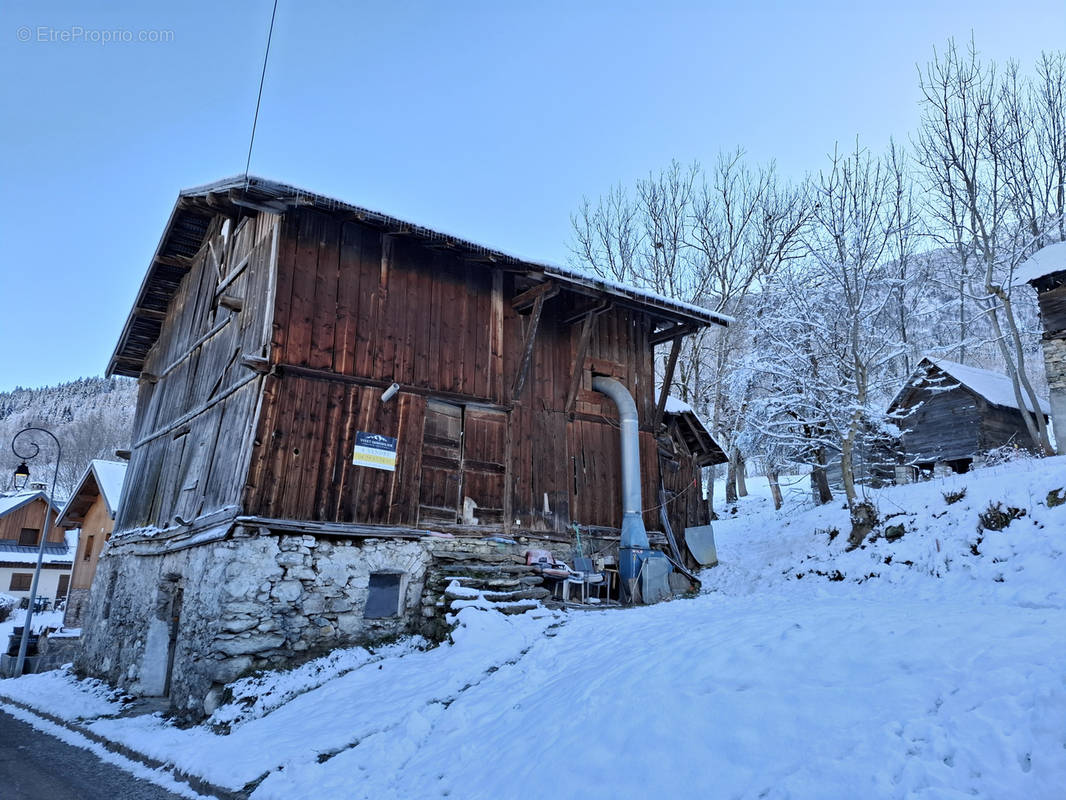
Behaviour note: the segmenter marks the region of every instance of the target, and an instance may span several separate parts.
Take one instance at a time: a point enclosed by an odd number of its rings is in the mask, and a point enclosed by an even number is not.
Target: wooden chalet
[[[324,647],[328,637],[286,632],[291,607],[335,579],[336,561],[351,550],[330,550],[334,564],[319,563],[328,548],[354,545],[362,555],[349,567],[349,585],[362,587],[354,606],[330,616],[335,596],[312,619],[345,640],[384,628],[371,611],[375,587],[401,594],[396,618],[432,611],[422,553],[453,535],[468,552],[481,547],[521,551],[532,543],[566,553],[578,541],[616,548],[622,520],[619,415],[612,401],[591,386],[595,376],[614,378],[633,396],[639,420],[639,469],[645,525],[660,543],[659,491],[668,487],[668,515],[684,560],[684,529],[706,521],[698,467],[714,458],[706,441],[674,436],[664,423],[669,389],[682,338],[728,317],[556,266],[527,261],[373,211],[276,182],[240,177],[181,192],[106,372],[141,381],[128,475],[105,564],[109,575],[92,595],[98,646],[87,643],[86,670],[117,639],[116,626],[150,628],[146,650],[170,651],[166,668],[143,666],[156,657],[122,652],[97,673],[114,677],[133,663],[145,694],[170,687],[175,653],[195,633],[197,658],[260,666],[288,649]],[[249,584],[238,617],[257,602],[273,608],[268,634],[234,633],[176,619],[213,614],[206,593],[224,552],[235,558],[295,548],[309,571],[297,572],[297,556],[276,556],[285,573],[278,586],[256,595],[247,565],[217,578]],[[137,574],[151,572],[160,583],[140,590],[169,622],[169,632],[136,610]],[[667,379],[657,391],[654,362],[661,344]],[[207,667],[199,675],[174,677],[195,694]],[[209,550],[213,561],[199,562],[197,552]],[[365,563],[370,575],[352,577]]]
[[[968,471],[978,456],[996,448],[1009,445],[1032,451],[1037,449],[1021,417],[1009,377],[1003,374],[940,359],[923,358],[907,383],[890,404],[888,411],[901,429],[901,444],[904,464],[930,474],[937,464],[942,464],[959,473]],[[1040,411],[1046,416],[1049,410],[1042,401]]]
[[[68,628],[77,628],[81,625],[100,554],[111,535],[120,499],[127,463],[93,459],[55,522],[58,527],[78,530],[78,541],[63,625]]]
[[[1017,268],[1014,276],[1016,283],[1028,283],[1036,290],[1041,321],[1044,329],[1042,339],[1046,376],[1049,389],[1049,406],[1058,454],[1066,456],[1066,242],[1060,242],[1046,246]]]
[[[46,491],[36,488],[0,496],[0,592],[21,598],[28,598],[47,514],[51,516],[52,525],[45,547],[37,595],[52,601],[65,599],[69,587],[73,554],[65,536],[65,531],[54,524],[60,509],[50,500]]]

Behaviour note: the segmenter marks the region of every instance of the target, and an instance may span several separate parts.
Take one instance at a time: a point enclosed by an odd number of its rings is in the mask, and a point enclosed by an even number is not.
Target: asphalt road
[[[101,760],[89,751],[69,745],[5,713],[0,710],[0,796],[5,800],[173,800],[180,797]]]

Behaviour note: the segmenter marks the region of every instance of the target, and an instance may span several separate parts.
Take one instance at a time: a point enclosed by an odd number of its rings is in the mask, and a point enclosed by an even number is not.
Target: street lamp
[[[21,491],[27,484],[30,474],[28,465],[24,461],[15,469],[14,476],[14,487],[17,491]]]
[[[16,487],[24,486],[29,478],[29,469],[26,463],[40,454],[40,448],[36,441],[29,442],[32,452],[20,452],[17,446],[18,439],[24,434],[35,432],[47,434],[54,442],[57,450],[55,466],[50,494],[46,497],[45,521],[39,545],[35,570],[33,576],[25,619],[15,669],[15,677],[22,675],[27,651],[36,596],[46,543],[51,530],[52,500],[54,496],[61,456],[61,446],[54,434],[43,428],[30,426],[21,430],[13,437],[11,444],[12,453],[22,461],[14,473]]]

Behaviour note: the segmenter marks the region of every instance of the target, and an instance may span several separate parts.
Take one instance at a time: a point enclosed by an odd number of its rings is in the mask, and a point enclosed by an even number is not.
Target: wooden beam
[[[654,346],[660,344],[686,336],[697,331],[698,327],[688,323],[679,323],[668,328],[653,334],[649,337],[650,344]]]
[[[351,376],[335,372],[286,363],[282,363],[272,367],[272,372],[276,378],[296,377],[314,380],[381,389],[387,389],[393,381]],[[400,383],[400,392],[436,398],[461,404],[473,402],[486,409],[498,411],[510,411],[512,407],[500,405],[487,397],[464,394]]]
[[[571,379],[564,410],[567,414],[572,412],[576,401],[577,395],[583,380],[584,366],[588,346],[597,316],[594,310],[590,310],[585,314],[581,332],[578,342],[571,374]]]
[[[240,365],[249,369],[259,374],[265,374],[269,372],[271,368],[269,359],[248,354],[244,354],[240,359]]]
[[[663,383],[658,400],[652,426],[652,430],[657,432],[662,421],[666,401],[671,387],[676,364],[679,354],[682,341],[682,337],[674,338],[664,374]]]
[[[188,256],[168,255],[159,255],[154,258],[154,263],[163,266],[186,270],[190,268],[193,258]]]
[[[218,298],[219,305],[236,312],[240,312],[243,307],[243,298],[234,295],[224,294]]]
[[[585,321],[586,315],[591,313],[597,316],[609,310],[614,304],[608,299],[601,299],[599,301],[586,305],[561,321],[562,325],[566,326]]]
[[[512,306],[515,311],[520,313],[533,306],[539,301],[555,296],[559,291],[558,285],[552,281],[545,281],[515,296],[512,300]]]
[[[511,398],[513,402],[519,397],[525,384],[532,358],[532,353],[547,292],[545,291],[536,296],[530,316],[529,325],[526,334],[522,357],[519,363],[514,382]]]
[[[137,307],[134,310],[134,316],[159,321],[165,320],[167,316],[167,312]]]

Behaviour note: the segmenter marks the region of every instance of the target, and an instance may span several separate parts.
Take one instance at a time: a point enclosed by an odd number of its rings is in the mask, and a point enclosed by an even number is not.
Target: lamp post
[[[45,547],[51,528],[52,499],[54,496],[61,456],[61,446],[54,434],[43,428],[30,426],[21,430],[12,438],[11,447],[13,454],[22,461],[15,471],[15,485],[20,488],[25,485],[29,477],[29,469],[26,463],[40,454],[40,448],[36,441],[31,441],[29,445],[33,451],[20,452],[17,446],[18,439],[24,434],[35,432],[47,434],[55,444],[57,452],[51,490],[46,499],[45,521],[38,549],[36,565],[31,585],[30,592],[15,669],[15,677],[22,675],[30,636],[32,618]]]

